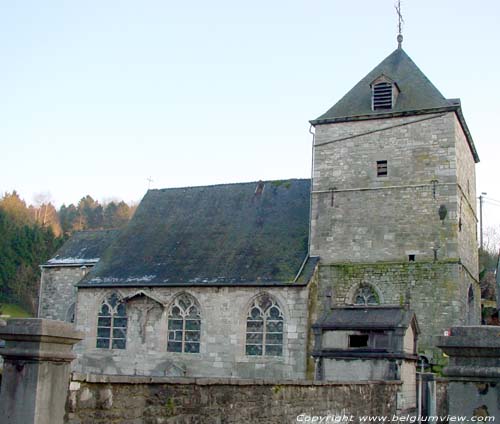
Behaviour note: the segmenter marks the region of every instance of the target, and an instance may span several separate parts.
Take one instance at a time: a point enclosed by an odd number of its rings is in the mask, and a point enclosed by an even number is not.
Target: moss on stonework
[[[452,296],[454,295],[458,287],[456,281],[448,279],[444,279],[443,281],[442,279],[443,286],[446,291],[446,294]]]
[[[282,186],[287,189],[289,189],[291,186],[291,181],[287,180],[277,180],[271,182],[272,187],[277,187],[275,188]]]
[[[175,414],[175,404],[172,398],[169,398],[166,403],[165,406],[166,415],[169,416],[171,416]]]
[[[430,260],[420,260],[416,262],[397,261],[375,262],[365,262],[361,263],[349,262],[341,262],[323,265],[326,267],[330,266],[335,267],[343,267],[355,269],[361,267],[375,267],[383,269],[385,268],[387,269],[392,268],[395,264],[404,268],[426,265],[439,264],[457,264],[461,263],[459,258],[446,258],[448,259],[436,260],[438,261]]]
[[[436,374],[441,377],[443,376],[443,370],[444,366],[440,365],[433,365],[431,368],[432,373]]]
[[[317,270],[309,286],[309,293],[308,310],[309,310],[307,327],[308,331],[307,336],[307,349],[308,353],[306,363],[306,379],[314,379],[315,369],[315,365],[314,360],[311,355],[311,351],[313,348],[313,340],[312,325],[314,324],[313,320],[318,316],[318,276],[319,272]]]
[[[460,261],[456,259],[441,261],[402,262],[363,263],[361,264],[349,263],[345,263],[326,265],[326,267],[331,267],[335,269],[340,280],[364,279],[367,271],[379,273],[383,274],[396,271],[402,276],[410,276],[414,280],[421,280],[434,277],[431,274],[436,271],[436,266],[443,265],[456,264]],[[448,280],[445,284],[446,289],[455,287],[454,283]]]
[[[457,258],[438,261],[398,262],[394,261],[371,263],[338,263],[321,266],[321,290],[327,289],[329,283],[335,285],[335,302],[342,304],[346,302],[351,302],[352,290],[362,284],[373,284],[380,292],[382,303],[404,306],[409,294],[410,303],[417,315],[422,332],[419,345],[423,348],[430,348],[434,346],[431,336],[440,334],[447,322],[457,322],[460,318],[461,311],[450,300],[461,297],[462,287],[461,279],[457,272],[457,267],[461,264]],[[441,362],[436,360],[441,357],[440,351],[435,351],[434,356],[436,365],[442,366]]]
[[[272,390],[275,395],[277,395],[282,391],[283,387],[280,385],[276,385],[272,387]]]

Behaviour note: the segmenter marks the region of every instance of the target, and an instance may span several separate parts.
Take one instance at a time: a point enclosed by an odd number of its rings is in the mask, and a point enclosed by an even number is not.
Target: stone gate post
[[[83,338],[83,333],[74,330],[73,326],[69,323],[44,319],[33,318],[31,319],[10,319],[5,326],[0,326],[0,339],[6,340],[6,345],[0,352],[4,359],[3,375],[0,396],[0,421],[5,424],[63,424],[70,373],[70,363],[76,357],[72,352],[72,346]]]
[[[442,371],[448,380],[448,393],[449,413],[453,416],[465,416],[469,419],[473,417],[500,417],[500,326],[464,326],[451,328],[451,335],[446,337],[439,337],[438,345],[449,358],[449,365]]]

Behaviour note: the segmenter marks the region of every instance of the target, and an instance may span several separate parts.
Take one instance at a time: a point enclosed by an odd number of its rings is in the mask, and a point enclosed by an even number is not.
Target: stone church
[[[154,190],[148,191],[128,225],[120,231],[76,233],[42,269],[39,317],[73,321],[87,336],[76,348],[78,355],[76,369],[83,372],[136,375],[205,376],[252,378],[321,378],[320,357],[324,355],[352,360],[360,352],[368,358],[397,358],[399,366],[416,358],[417,350],[438,361],[434,338],[453,325],[479,323],[480,295],[478,280],[475,191],[475,165],[479,160],[458,99],[446,99],[399,46],[324,114],[314,120],[313,173],[310,180],[301,179]],[[338,332],[329,339],[320,335],[326,330]],[[386,369],[398,375],[397,363]]]

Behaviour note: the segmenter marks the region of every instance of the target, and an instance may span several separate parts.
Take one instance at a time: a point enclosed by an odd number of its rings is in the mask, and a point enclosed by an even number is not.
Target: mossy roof
[[[105,249],[110,245],[119,230],[90,230],[88,231],[80,231],[73,234],[61,247],[56,253],[53,258],[49,259],[43,266],[45,267],[58,266],[74,266],[93,265],[98,262]]]
[[[79,285],[79,287],[112,286],[204,285],[258,284],[286,282],[293,282],[308,253],[309,208],[310,202],[310,180],[302,179],[286,180],[196,187],[149,190],[138,207],[132,219],[107,250],[98,264]],[[312,274],[311,260],[302,269]]]

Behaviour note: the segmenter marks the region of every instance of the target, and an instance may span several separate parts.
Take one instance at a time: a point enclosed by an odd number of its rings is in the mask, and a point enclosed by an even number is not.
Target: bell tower
[[[371,71],[328,111],[310,123],[315,127],[313,162],[310,253],[320,257],[319,279],[320,290],[332,292],[332,302],[339,305],[373,303],[401,305],[408,301],[416,314],[422,333],[420,339],[421,348],[434,348],[433,338],[452,325],[479,324],[480,294],[478,280],[475,190],[475,165],[479,159],[458,99],[446,99],[401,48],[402,35],[398,39],[398,48]]]

